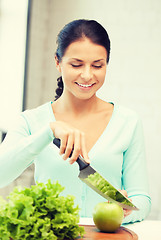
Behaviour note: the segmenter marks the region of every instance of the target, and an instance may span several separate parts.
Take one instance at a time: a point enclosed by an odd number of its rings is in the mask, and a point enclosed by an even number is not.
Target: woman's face
[[[97,90],[103,85],[105,79],[106,71],[106,66],[107,54],[106,49],[102,46],[93,43],[87,38],[83,38],[78,41],[71,43],[66,50],[65,54],[62,58],[61,62],[56,61],[57,70],[58,69],[62,76],[64,84],[64,89],[63,94],[71,94],[80,99],[88,99],[95,95]]]

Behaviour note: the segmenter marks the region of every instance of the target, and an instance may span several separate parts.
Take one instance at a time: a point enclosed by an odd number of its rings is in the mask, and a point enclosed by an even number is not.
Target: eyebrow
[[[72,58],[72,60],[75,60],[79,62],[83,62],[84,61],[76,58]],[[95,63],[100,61],[105,59],[99,59],[92,62],[96,62]]]
[[[72,60],[75,60],[79,62],[84,62],[81,60],[76,58],[72,58]]]
[[[97,59],[99,60],[95,60],[94,62],[98,62],[102,60],[105,60],[103,59]]]

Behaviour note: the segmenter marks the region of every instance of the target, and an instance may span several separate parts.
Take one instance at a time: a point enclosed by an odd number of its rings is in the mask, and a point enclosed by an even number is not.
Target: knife
[[[133,203],[111,184],[103,177],[93,168],[87,163],[85,161],[81,155],[80,154],[76,161],[78,163],[80,172],[78,176],[81,180],[85,183],[96,192],[106,199],[111,202],[113,202],[121,206],[122,208],[132,210],[139,210]],[[59,149],[61,144],[60,139],[56,138],[54,138],[53,142]],[[70,158],[72,154],[73,151],[72,151],[69,157]]]

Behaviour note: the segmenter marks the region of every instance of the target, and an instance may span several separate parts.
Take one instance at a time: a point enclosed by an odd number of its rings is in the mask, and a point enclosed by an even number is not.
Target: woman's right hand
[[[87,151],[85,141],[85,134],[77,129],[62,121],[56,121],[50,123],[50,127],[52,130],[55,137],[60,139],[61,140],[60,151],[60,155],[63,155],[63,159],[65,160],[70,156],[72,149],[73,151],[72,155],[70,158],[69,163],[72,164],[76,161],[80,154],[88,164],[90,162]]]

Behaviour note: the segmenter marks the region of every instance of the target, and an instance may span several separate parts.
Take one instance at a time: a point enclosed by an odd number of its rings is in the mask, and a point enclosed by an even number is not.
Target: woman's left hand
[[[124,218],[131,214],[132,210],[124,209],[123,208],[124,214]],[[127,191],[125,190],[120,190],[120,192],[131,201],[133,201],[129,198],[128,198]]]

